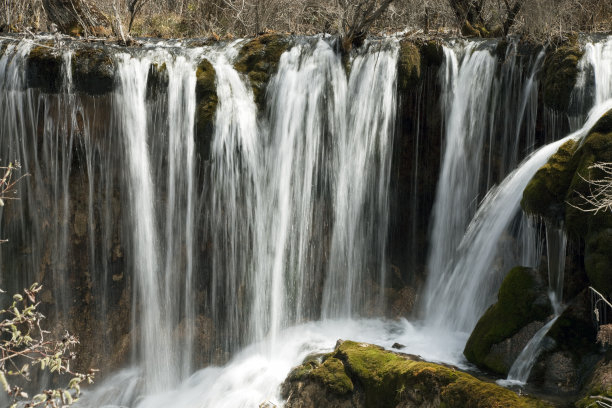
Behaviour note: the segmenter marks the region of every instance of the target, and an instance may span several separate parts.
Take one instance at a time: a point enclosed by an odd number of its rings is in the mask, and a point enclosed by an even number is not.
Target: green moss
[[[322,365],[311,362],[307,362],[293,370],[287,381],[298,381],[307,378],[315,379],[329,391],[334,392],[339,389],[346,393],[353,391],[357,387],[364,392],[365,406],[372,407],[413,406],[429,406],[436,401],[440,401],[440,406],[453,407],[542,407],[549,406],[540,401],[520,396],[505,388],[478,380],[470,375],[445,366],[413,360],[385,350],[375,345],[345,341],[340,344],[333,353],[329,354]]]
[[[210,146],[214,124],[214,119],[218,102],[216,90],[216,74],[213,66],[209,61],[203,60],[199,65],[196,72],[196,99],[197,103],[196,118],[196,149],[201,158],[208,158],[210,150]]]
[[[509,368],[500,360],[487,358],[492,346],[514,335],[522,328],[533,321],[545,319],[551,311],[548,304],[543,305],[533,304],[538,295],[537,283],[534,277],[534,271],[528,268],[516,267],[508,273],[500,288],[497,303],[490,307],[480,319],[467,342],[464,353],[468,360],[480,367],[489,369],[500,374],[506,374]]]
[[[264,107],[265,91],[268,82],[272,74],[276,72],[281,55],[289,48],[290,42],[288,37],[277,34],[266,34],[248,41],[241,49],[235,64],[235,69],[249,77],[253,90],[255,100],[260,110]]]
[[[419,49],[415,44],[404,39],[400,44],[398,63],[398,84],[400,90],[405,91],[417,85],[421,79],[421,57]]]
[[[571,93],[575,84],[578,72],[577,65],[583,53],[576,42],[569,42],[569,43],[554,50],[547,54],[543,68],[543,100],[546,105],[556,110],[562,111],[566,111],[568,107]]]
[[[577,143],[571,140],[561,146],[558,150],[543,167],[539,169],[527,186],[523,193],[523,197],[521,203],[522,208],[529,214],[536,214],[544,216],[554,221],[562,220],[564,215],[564,202],[568,187],[570,184],[575,171],[575,165],[572,161],[573,155],[577,147]]]
[[[116,69],[116,63],[107,50],[103,48],[93,47],[85,47],[75,51],[72,57],[72,70],[74,89],[78,91],[94,95],[104,94],[112,91],[114,86],[114,81]]]
[[[552,156],[548,163],[537,172],[524,191],[522,203],[523,209],[530,213],[539,215],[548,219],[563,220],[569,235],[581,238],[585,243],[585,270],[589,280],[585,285],[590,284],[603,293],[608,295],[612,294],[612,250],[612,211],[608,210],[593,213],[591,205],[583,198],[592,195],[592,187],[590,181],[601,180],[605,175],[601,170],[592,167],[595,163],[612,162],[612,110],[603,115],[581,142],[572,144],[569,142],[562,146],[556,154]]]

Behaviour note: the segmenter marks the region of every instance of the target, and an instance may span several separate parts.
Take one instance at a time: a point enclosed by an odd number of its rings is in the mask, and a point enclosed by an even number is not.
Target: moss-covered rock
[[[540,168],[524,190],[523,197],[521,204],[523,209],[530,214],[539,214],[544,215],[551,220],[557,222],[563,219],[565,206],[564,201],[567,190],[575,173],[575,165],[572,161],[573,154],[577,148],[577,142],[570,140],[561,146],[557,151],[542,168]]]
[[[546,294],[546,284],[537,271],[529,268],[515,267],[508,273],[500,288],[497,303],[490,307],[480,319],[467,342],[464,353],[468,360],[480,367],[485,368],[500,374],[507,374],[510,367],[508,362],[495,353],[490,353],[492,347],[516,334],[531,322],[544,320],[552,312]]]
[[[240,51],[234,66],[236,70],[248,76],[252,85],[255,101],[261,111],[265,101],[265,91],[270,77],[276,72],[281,55],[290,47],[291,42],[289,37],[277,34],[265,34],[251,40],[244,44]]]
[[[56,93],[61,90],[63,77],[62,72],[63,60],[60,54],[50,46],[42,45],[32,48],[28,56],[26,62],[26,79],[28,88],[38,88],[47,93]]]
[[[210,146],[214,124],[214,119],[218,101],[216,89],[216,75],[213,65],[207,60],[203,60],[199,65],[196,72],[196,99],[197,103],[196,114],[196,149],[201,158],[208,158],[210,151]]]
[[[585,242],[584,263],[589,282],[584,283],[585,288],[590,284],[606,295],[612,295],[612,250],[612,210],[602,210],[595,213],[585,200],[593,191],[590,182],[604,178],[604,172],[592,166],[602,162],[612,162],[612,111],[609,111],[597,122],[582,141],[575,143],[566,143],[536,174],[525,189],[521,206],[528,212],[554,221],[563,221],[570,236],[579,238]]]
[[[400,91],[404,91],[417,85],[421,79],[421,56],[419,48],[412,42],[407,40],[400,41],[400,46],[398,62],[398,83]]]
[[[282,387],[283,398],[289,399],[286,404],[287,408],[314,407],[317,402],[331,400],[330,395],[336,396],[331,406],[338,407],[493,407],[545,407],[549,404],[519,395],[514,392],[491,383],[481,381],[470,375],[449,367],[415,360],[385,350],[375,345],[346,341],[340,343],[333,352],[325,356],[322,363],[310,360],[293,370]]]
[[[72,72],[74,88],[77,91],[94,95],[104,94],[112,91],[114,86],[114,81],[116,69],[116,63],[109,53],[107,49],[96,47],[85,47],[76,50],[72,56]]]
[[[575,40],[547,53],[542,72],[543,100],[546,106],[559,111],[566,111],[569,105],[570,97],[576,81],[578,73],[577,65],[583,53]]]

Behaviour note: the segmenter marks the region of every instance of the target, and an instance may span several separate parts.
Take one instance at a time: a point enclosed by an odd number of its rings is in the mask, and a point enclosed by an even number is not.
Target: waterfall
[[[396,79],[398,48],[396,43],[390,43],[387,49],[356,57],[352,64],[348,87],[347,100],[352,101],[348,107],[347,131],[341,135],[337,145],[335,194],[334,201],[334,224],[329,265],[323,296],[323,314],[327,317],[345,317],[363,313],[366,302],[374,295],[379,297],[369,314],[381,314],[382,295],[373,293],[366,285],[378,285],[381,294],[385,286],[386,268],[386,244],[388,228],[388,188],[396,110]]]
[[[197,59],[190,55],[174,55],[159,51],[145,56],[118,55],[118,88],[115,94],[116,117],[121,137],[125,144],[127,175],[128,217],[131,222],[132,265],[135,276],[136,288],[133,319],[139,328],[137,358],[142,361],[146,391],[157,391],[171,386],[191,371],[190,366],[192,361],[191,340],[194,321],[192,279],[194,267],[195,190],[194,165],[195,68]],[[147,81],[153,59],[164,61],[168,74],[168,87],[159,102],[147,103]],[[167,198],[161,204],[158,198],[163,188]],[[184,348],[172,347],[176,341],[182,342]],[[160,117],[164,118],[163,123],[155,123]]]
[[[535,78],[543,58],[542,52],[527,63],[527,75],[521,77],[521,64],[516,58],[516,44],[511,44],[505,58],[512,61],[502,71],[500,79],[495,74],[497,61],[488,49],[480,49],[472,42],[459,54],[453,49],[445,47],[445,63],[441,70],[441,78],[445,94],[442,108],[446,115],[444,152],[434,207],[428,267],[429,272],[422,304],[426,322],[455,330],[470,331],[484,310],[492,302],[503,275],[504,264],[512,264],[511,259],[500,265],[494,265],[495,256],[502,252],[499,239],[515,219],[517,212],[507,213],[504,204],[509,209],[520,201],[523,187],[529,180],[513,181],[501,198],[494,198],[502,188],[492,187],[476,211],[483,184],[489,187],[495,180],[515,168],[522,145],[527,152],[533,149],[537,111],[537,82]],[[536,253],[525,254],[534,239],[535,229],[524,216],[518,222],[522,243],[523,259],[535,264]],[[493,149],[499,142],[501,151],[498,169],[492,166]],[[487,206],[497,206],[495,213],[487,218],[483,209]],[[490,146],[482,166],[485,141]],[[489,115],[491,111],[500,111],[501,122],[493,115]],[[493,136],[502,133],[501,143]],[[492,236],[486,236],[488,228],[492,228]],[[507,184],[512,176],[508,176],[502,183]],[[486,178],[482,172],[483,166],[487,171]],[[520,142],[524,133],[526,142]],[[492,269],[499,269],[497,273],[492,274]],[[513,100],[520,100],[518,107]]]
[[[257,110],[250,89],[231,65],[232,53],[212,58],[217,75],[218,108],[216,113],[211,178],[213,207],[211,224],[216,250],[213,256],[213,299],[223,298],[214,314],[228,350],[269,336],[274,339],[282,329],[290,325],[319,317],[343,317],[362,314],[371,295],[361,282],[368,279],[381,290],[384,284],[388,205],[388,191],[392,138],[395,123],[397,43],[375,44],[354,58],[348,80],[340,57],[324,39],[298,45],[282,55],[277,72],[268,85],[265,120],[257,122]],[[329,250],[329,262],[324,262]]]

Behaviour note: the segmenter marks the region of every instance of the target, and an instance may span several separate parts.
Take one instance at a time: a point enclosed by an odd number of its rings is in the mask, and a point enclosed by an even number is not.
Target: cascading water
[[[430,253],[428,259],[429,273],[422,304],[426,323],[454,330],[469,332],[487,306],[491,304],[505,271],[505,265],[494,265],[494,257],[501,252],[499,239],[515,219],[516,211],[509,213],[503,208],[489,216],[485,215],[485,206],[492,204],[494,193],[490,192],[476,213],[476,209],[484,181],[488,187],[492,182],[493,175],[502,176],[515,167],[518,158],[522,129],[526,132],[525,148],[529,151],[533,146],[537,100],[537,82],[535,78],[543,57],[542,52],[529,62],[529,74],[523,77],[515,67],[522,65],[512,59],[516,53],[515,43],[506,56],[513,61],[502,73],[501,79],[496,79],[495,70],[497,62],[488,49],[477,49],[474,43],[462,51],[463,57],[450,48],[445,48],[446,61],[443,67],[444,107],[446,114],[445,150],[434,208]],[[537,254],[524,254],[533,242],[534,227],[524,218],[517,221],[522,238],[522,259],[535,265]],[[502,135],[500,167],[496,169],[491,167],[493,150],[497,141],[494,137],[500,126]],[[508,187],[509,209],[520,200],[523,185],[529,180]],[[486,181],[481,171],[485,140],[489,146]],[[502,111],[502,122],[498,124],[494,115],[489,115],[490,109]],[[518,95],[521,103],[518,107],[506,99],[513,94]],[[516,123],[508,124],[508,118],[515,118]],[[492,274],[491,269],[499,269],[498,273]]]
[[[364,284],[378,285],[380,292],[385,288],[386,266],[386,245],[388,226],[388,191],[392,144],[396,110],[396,79],[398,46],[393,42],[385,49],[374,54],[359,55],[352,63],[347,99],[352,101],[348,108],[348,128],[341,134],[337,145],[334,208],[334,224],[329,265],[323,296],[323,313],[325,317],[350,317],[354,313],[363,313],[366,302],[374,295],[379,295],[373,307],[380,310],[381,294],[372,294]]]
[[[327,38],[303,39],[282,55],[277,72],[267,85],[264,106],[256,106],[248,79],[232,67],[241,42],[218,48],[185,49],[166,44],[132,50],[111,51],[117,68],[115,88],[105,97],[86,97],[72,87],[74,56],[70,48],[60,54],[63,73],[61,89],[50,92],[28,89],[24,65],[32,43],[11,43],[0,58],[0,122],[1,158],[19,159],[31,176],[20,193],[23,204],[3,214],[3,234],[31,249],[24,264],[2,258],[2,283],[9,281],[17,288],[39,278],[39,265],[53,265],[48,271],[56,285],[58,315],[65,314],[72,291],[80,290],[65,263],[78,253],[88,253],[88,282],[96,296],[91,301],[99,319],[102,343],[118,340],[109,327],[122,321],[112,314],[114,304],[127,301],[114,293],[114,282],[126,282],[133,292],[131,326],[123,331],[132,337],[133,366],[107,379],[81,400],[81,405],[253,407],[266,400],[281,404],[278,387],[290,369],[310,353],[328,351],[339,337],[390,346],[397,341],[407,346],[406,350],[430,360],[463,365],[464,333],[449,335],[445,330],[468,331],[493,299],[507,264],[535,265],[539,254],[529,220],[517,216],[522,189],[563,141],[543,147],[512,172],[523,155],[534,147],[538,97],[536,80],[543,53],[521,60],[515,43],[509,44],[502,67],[487,43],[471,43],[458,52],[446,46],[444,72],[445,151],[434,216],[427,288],[424,298],[427,328],[404,321],[354,320],[361,315],[380,315],[386,281],[390,166],[396,118],[398,43],[395,39],[367,43],[350,57],[348,77],[343,60]],[[212,63],[216,77],[217,107],[209,157],[197,159],[194,139],[196,67],[203,57]],[[189,376],[196,355],[191,338],[198,334],[216,336],[215,353],[229,352],[230,361],[225,367],[209,367]],[[210,277],[199,271],[197,250],[212,248]],[[210,330],[198,333],[196,309],[211,309]],[[521,243],[516,254],[507,256],[505,234],[510,228]],[[608,46],[598,45],[584,55],[601,65]],[[601,104],[574,139],[583,135],[610,104]],[[13,281],[6,272],[15,264],[24,272],[24,283]],[[35,203],[48,199],[52,214],[38,214]],[[71,202],[85,188],[87,202],[79,209]],[[149,92],[157,74],[168,79],[156,92]],[[491,189],[477,210],[478,201],[509,172],[499,186]],[[418,135],[417,144],[427,143],[426,135]],[[43,123],[44,135],[38,135],[39,123]],[[410,166],[420,172],[418,159]],[[81,238],[69,243],[70,234]],[[73,171],[76,162],[84,171]]]

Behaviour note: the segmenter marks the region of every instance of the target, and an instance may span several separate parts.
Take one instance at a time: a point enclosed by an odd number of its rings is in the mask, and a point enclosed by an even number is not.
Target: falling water
[[[380,303],[383,297],[368,290],[367,283],[379,286],[381,292],[385,287],[386,265],[386,245],[388,226],[388,190],[394,127],[397,102],[396,98],[397,44],[392,42],[387,49],[358,56],[352,63],[347,100],[352,101],[348,107],[348,129],[340,137],[338,145],[334,207],[334,224],[329,265],[323,297],[323,314],[327,317],[349,317],[354,313],[363,313],[365,304],[372,295],[378,295],[378,301],[376,314],[380,314]]]
[[[542,51],[529,64],[528,74],[523,77],[515,67],[522,66],[516,58],[516,43],[510,46],[506,56],[512,62],[502,70],[502,77],[498,79],[495,73],[497,62],[488,49],[478,49],[475,44],[469,44],[463,52],[463,58],[452,49],[445,48],[446,62],[442,69],[442,80],[446,95],[443,108],[446,113],[445,149],[435,202],[428,265],[429,273],[423,300],[425,319],[429,323],[463,331],[470,331],[484,310],[492,301],[501,281],[503,270],[513,260],[508,260],[500,265],[494,265],[495,255],[507,252],[500,249],[500,237],[514,221],[522,238],[522,258],[535,264],[536,253],[527,249],[534,240],[535,229],[526,217],[516,219],[516,212],[484,217],[483,209],[499,189],[492,188],[476,213],[476,210],[484,181],[487,186],[514,168],[519,157],[519,145],[529,151],[533,148],[537,107],[537,82],[535,78],[543,57]],[[495,136],[500,131],[502,135],[499,168],[493,168],[493,151],[497,141]],[[469,240],[479,238],[477,223],[493,228],[495,238],[482,236],[477,245]],[[521,197],[523,182],[509,186],[508,195],[512,203]],[[481,173],[485,140],[489,146],[486,158],[487,175]],[[508,95],[514,95],[522,102],[517,106],[508,100]],[[490,115],[490,110],[499,110],[502,120],[497,124],[495,115]],[[499,273],[491,274],[493,269],[498,269]],[[515,118],[511,125],[507,118]],[[521,142],[524,133],[525,141]]]
[[[445,113],[446,130],[444,144],[445,148],[433,212],[433,222],[430,253],[428,260],[429,276],[427,286],[426,310],[429,314],[435,304],[439,303],[439,297],[432,288],[444,281],[463,235],[474,211],[477,203],[483,141],[485,136],[491,89],[497,61],[488,50],[477,50],[472,42],[467,47],[463,58],[450,48],[445,47],[444,89],[446,93],[443,109]]]

